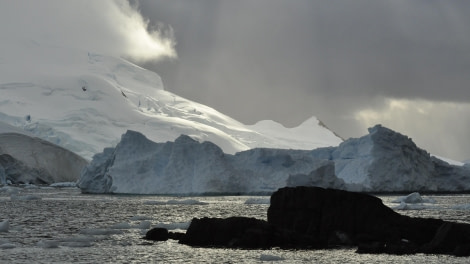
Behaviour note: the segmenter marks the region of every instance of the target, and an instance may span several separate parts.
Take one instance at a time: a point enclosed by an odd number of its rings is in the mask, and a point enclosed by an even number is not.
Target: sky
[[[470,158],[470,49],[470,1],[398,0],[356,0],[352,1],[334,0],[256,0],[223,1],[199,0],[141,0],[139,9],[142,15],[153,23],[164,23],[173,29],[178,57],[163,63],[148,62],[145,66],[161,74],[166,89],[188,98],[211,106],[245,123],[249,124],[269,118],[292,128],[314,114],[342,138],[357,137],[367,134],[367,128],[379,123],[410,137],[420,146],[435,154],[462,161]]]
[[[267,119],[274,120],[288,127],[296,126],[312,116],[316,116],[332,130],[344,138],[365,136],[367,128],[379,123],[412,138],[416,144],[434,154],[461,161],[470,159],[470,88],[470,1],[408,0],[255,0],[171,0],[109,1],[77,0],[66,1],[56,0],[0,1],[0,30],[3,35],[24,37],[37,41],[50,42],[123,57],[157,73],[162,77],[165,89],[192,100],[212,107],[247,124]]]

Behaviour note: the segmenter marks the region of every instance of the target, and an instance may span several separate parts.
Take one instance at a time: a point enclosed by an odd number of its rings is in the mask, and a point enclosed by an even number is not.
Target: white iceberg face
[[[190,194],[213,193],[270,193],[285,185],[290,173],[307,175],[318,168],[320,163],[314,162],[314,158],[309,156],[309,151],[304,151],[273,149],[255,149],[238,153],[233,155],[223,153],[221,149],[213,143],[207,142],[200,143],[187,136],[180,136],[175,142],[159,143],[152,142],[138,132],[128,131],[122,138],[120,143],[113,149],[107,149],[102,153],[96,155],[91,163],[85,168],[77,185],[85,192],[98,193],[108,192],[119,193],[159,194]]]
[[[409,138],[384,127],[378,126],[370,129],[370,134],[358,139],[347,140],[338,147],[312,150],[256,149],[240,152],[234,155],[226,154],[217,146],[210,142],[199,143],[187,136],[181,136],[173,142],[161,143],[154,143],[138,132],[130,131],[123,135],[119,144],[114,148],[105,149],[103,153],[97,154],[81,175],[78,185],[84,192],[102,193],[174,194],[229,193],[271,193],[284,186],[319,186],[327,188],[337,188],[358,191],[392,192],[401,191],[459,191],[470,190],[470,169],[463,166],[454,166],[432,157],[425,151],[417,147]]]
[[[313,150],[313,156],[332,160],[335,164],[335,173],[337,177],[344,180],[348,190],[359,191],[386,192],[440,191],[461,191],[469,189],[470,170],[462,166],[451,165],[432,156],[424,150],[417,147],[410,138],[387,128],[378,125],[369,129],[369,134],[357,139],[348,139],[337,147]]]

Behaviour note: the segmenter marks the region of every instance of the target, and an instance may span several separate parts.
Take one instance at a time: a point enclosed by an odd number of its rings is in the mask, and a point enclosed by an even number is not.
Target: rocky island
[[[264,249],[276,247],[287,249],[319,249],[343,247],[356,247],[358,253],[412,254],[416,253],[439,254],[447,254],[459,256],[470,256],[470,225],[466,224],[428,218],[415,218],[401,215],[384,205],[379,198],[366,194],[333,189],[326,189],[318,187],[284,187],[272,194],[270,206],[267,213],[267,221],[252,218],[240,217],[233,217],[225,219],[215,218],[209,218],[193,219],[186,234],[162,234],[161,230],[151,230],[146,234],[146,239],[155,240],[164,240],[170,238],[178,239],[180,243],[198,247],[216,247],[250,249]]]

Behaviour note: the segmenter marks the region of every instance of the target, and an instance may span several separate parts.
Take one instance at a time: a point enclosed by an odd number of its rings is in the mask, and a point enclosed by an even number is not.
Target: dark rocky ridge
[[[470,225],[450,222],[439,219],[423,218],[414,218],[401,215],[384,205],[379,198],[365,194],[331,189],[325,189],[314,187],[299,187],[295,188],[283,188],[274,193],[271,197],[271,205],[268,210],[268,222],[281,229],[286,229],[316,238],[320,244],[330,247],[349,245],[358,247],[358,252],[404,254],[419,253],[457,254],[453,251],[460,251],[460,254],[469,255],[470,251],[463,253],[462,249],[470,242]]]
[[[14,184],[28,183],[33,184],[50,184],[58,182],[72,182],[78,180],[81,170],[89,163],[85,159],[74,153],[66,149],[44,140],[26,135],[17,133],[9,133],[0,133],[0,184],[6,184],[10,182]]]
[[[293,188],[287,187],[278,190],[271,197],[271,204],[268,210],[268,221],[242,217],[233,217],[225,219],[211,218],[193,219],[186,233],[179,238],[179,242],[190,246],[240,248],[249,249],[262,249],[276,247],[291,249],[310,249],[344,247],[357,247],[357,252],[364,253],[410,254],[417,253],[448,254],[460,256],[470,256],[470,225],[429,218],[414,218],[401,215],[384,205],[380,199],[367,194],[315,187],[299,187]]]
[[[52,177],[43,169],[30,168],[22,162],[8,154],[0,154],[0,177],[5,179],[13,184],[23,184],[27,183],[36,184],[49,184],[53,182]]]

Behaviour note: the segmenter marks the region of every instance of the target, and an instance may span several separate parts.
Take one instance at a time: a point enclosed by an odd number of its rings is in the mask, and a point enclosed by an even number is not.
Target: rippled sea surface
[[[401,256],[385,255],[356,254],[354,249],[316,250],[248,250],[197,248],[181,245],[172,240],[164,242],[151,242],[141,239],[150,227],[161,226],[177,231],[184,232],[193,217],[216,217],[245,216],[266,219],[269,197],[233,196],[187,197],[100,195],[87,195],[74,188],[53,189],[49,188],[18,188],[0,191],[0,222],[9,218],[9,227],[7,232],[0,232],[0,263],[273,263],[470,263],[470,259],[439,255],[426,255],[422,254]],[[448,220],[470,223],[470,211],[467,207],[456,209],[456,205],[469,205],[470,195],[433,195],[428,197],[434,199],[435,203],[425,204],[424,209],[399,211],[399,213],[415,216],[440,218]],[[398,196],[380,196],[386,205],[393,207],[398,204],[392,203]]]

